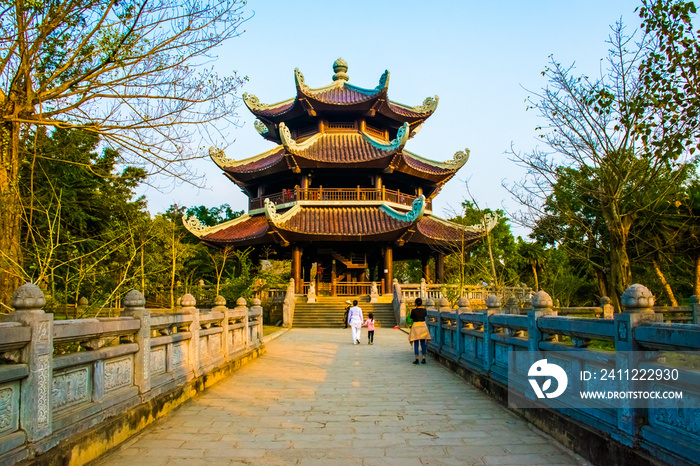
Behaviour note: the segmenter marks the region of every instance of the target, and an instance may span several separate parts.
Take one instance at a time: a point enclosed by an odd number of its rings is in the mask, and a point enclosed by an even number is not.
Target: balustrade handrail
[[[261,209],[264,205],[264,200],[268,199],[276,205],[291,203],[295,203],[298,201],[387,201],[407,206],[411,206],[418,196],[402,192],[399,190],[394,190],[383,188],[326,188],[321,187],[317,188],[297,188],[293,190],[285,190],[281,192],[268,194],[254,198],[250,198],[249,203],[249,210]],[[426,200],[426,210],[432,210],[432,200]]]

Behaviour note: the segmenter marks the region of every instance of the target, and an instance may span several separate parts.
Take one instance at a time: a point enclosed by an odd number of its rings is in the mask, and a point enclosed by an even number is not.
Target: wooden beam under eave
[[[309,116],[313,117],[317,116],[317,112],[314,110],[313,106],[309,103],[307,99],[301,99],[299,100]]]

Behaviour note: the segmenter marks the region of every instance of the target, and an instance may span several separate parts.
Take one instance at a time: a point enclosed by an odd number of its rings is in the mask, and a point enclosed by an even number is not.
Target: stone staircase
[[[304,328],[343,328],[345,324],[344,321],[344,314],[347,297],[320,297],[318,303],[307,303],[305,297],[299,299],[295,305],[293,327]],[[396,325],[392,303],[372,303],[359,301],[358,305],[362,308],[364,318],[366,319],[371,311],[374,316],[376,327],[392,328]]]

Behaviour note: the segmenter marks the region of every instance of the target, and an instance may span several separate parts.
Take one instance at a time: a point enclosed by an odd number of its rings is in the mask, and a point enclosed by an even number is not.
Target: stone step
[[[295,305],[294,318],[293,326],[304,328],[341,328],[345,326],[344,315],[345,309],[344,300],[339,303],[299,303]],[[365,303],[359,304],[363,311],[363,315],[366,319],[369,313],[373,313],[375,321],[377,327],[391,327],[395,326],[395,318],[392,303]]]

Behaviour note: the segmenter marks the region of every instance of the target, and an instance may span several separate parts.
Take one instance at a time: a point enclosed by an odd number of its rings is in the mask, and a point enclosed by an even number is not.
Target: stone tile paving
[[[99,466],[134,464],[140,466],[181,465],[363,465],[452,465],[485,464],[580,465],[586,462],[429,358],[427,365],[412,365],[413,355],[405,334],[398,330],[380,328],[375,332],[375,345],[352,345],[349,329],[294,329],[267,344],[265,354],[163,419],[158,421],[137,436],[94,463]]]

